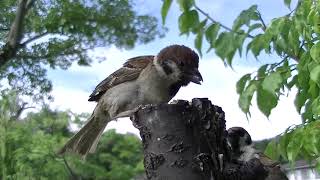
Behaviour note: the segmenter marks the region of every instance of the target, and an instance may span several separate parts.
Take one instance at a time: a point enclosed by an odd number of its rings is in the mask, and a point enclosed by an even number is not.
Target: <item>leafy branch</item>
[[[205,12],[195,4],[194,5],[193,4],[194,8],[204,15],[205,17],[211,21],[216,24],[218,24],[222,27],[230,32],[233,32],[241,35],[245,35],[250,38],[254,38],[254,36],[252,36],[252,35],[237,31],[232,30],[231,28],[225,25],[218,21],[217,21],[207,13]]]
[[[194,3],[193,7],[197,10],[213,23],[216,24],[220,24],[218,25],[230,32],[232,32],[240,35],[244,35],[249,38],[253,39],[257,37],[250,34],[251,33],[246,33],[242,31],[236,31],[229,27],[216,20],[207,13],[205,12],[198,6]],[[256,9],[256,13],[258,17],[262,24],[262,30],[265,32],[268,27],[267,26],[261,15],[261,13],[257,10]],[[299,61],[299,56],[293,54],[288,52],[284,52],[289,55],[288,56],[296,61]]]
[[[29,39],[20,44],[20,46],[24,46],[30,43],[31,42],[41,38],[49,34],[49,32],[45,32],[40,34],[33,36],[35,37],[32,37]]]

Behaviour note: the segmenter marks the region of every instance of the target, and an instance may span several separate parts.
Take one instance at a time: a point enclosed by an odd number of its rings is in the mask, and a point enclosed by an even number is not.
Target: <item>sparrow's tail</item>
[[[96,119],[94,114],[92,114],[87,123],[81,128],[79,132],[74,135],[64,146],[57,154],[61,155],[67,152],[76,153],[82,156],[82,158],[85,158],[89,152],[92,153],[94,152],[100,139],[103,132],[107,124],[110,120],[106,119],[102,120],[98,118],[97,117]]]

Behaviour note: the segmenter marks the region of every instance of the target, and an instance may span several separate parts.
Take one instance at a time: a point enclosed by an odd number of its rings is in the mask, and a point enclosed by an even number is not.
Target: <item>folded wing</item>
[[[139,76],[142,70],[153,60],[154,56],[141,56],[133,58],[127,60],[123,65],[123,67],[119,69],[110,75],[96,86],[96,87],[90,96],[88,101],[98,101],[103,94],[111,88],[119,84],[137,79]]]

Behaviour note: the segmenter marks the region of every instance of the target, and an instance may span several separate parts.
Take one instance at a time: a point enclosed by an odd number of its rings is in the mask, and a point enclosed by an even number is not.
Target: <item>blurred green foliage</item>
[[[90,1],[82,0],[77,1],[69,0],[34,0],[33,4],[26,14],[23,23],[23,30],[21,40],[18,44],[15,56],[8,60],[8,63],[0,63],[0,80],[7,79],[7,81],[1,81],[2,89],[7,84],[25,94],[34,96],[34,99],[41,99],[47,95],[52,90],[52,85],[46,76],[47,69],[52,68],[68,69],[74,63],[86,66],[93,62],[93,56],[88,54],[92,48],[114,46],[127,49],[132,48],[137,44],[150,42],[156,38],[164,35],[165,28],[158,26],[158,20],[154,17],[136,12],[132,0],[94,0]],[[0,0],[0,54],[4,51],[7,43],[10,29],[16,15],[18,6],[20,1],[12,0]]]
[[[144,172],[141,141],[136,135],[130,134],[119,134],[112,130],[107,131],[102,137],[96,153],[89,155],[85,161],[74,155],[68,155],[59,158],[56,154],[57,150],[73,135],[69,127],[71,123],[79,122],[80,116],[67,112],[52,110],[45,106],[38,112],[30,112],[24,117],[17,117],[15,111],[21,107],[21,99],[13,92],[6,92],[1,95],[0,105],[0,179],[16,179],[20,180],[27,179],[89,179],[122,180],[128,180]]]

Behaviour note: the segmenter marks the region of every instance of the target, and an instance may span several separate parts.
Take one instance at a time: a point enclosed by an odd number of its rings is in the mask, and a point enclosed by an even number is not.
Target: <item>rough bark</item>
[[[144,162],[147,178],[153,180],[214,180],[253,179],[263,179],[258,176],[265,175],[265,172],[260,162],[254,161],[247,163],[236,162],[235,164],[231,162],[229,151],[226,140],[227,131],[225,125],[225,118],[224,113],[220,107],[214,105],[207,99],[200,99],[196,98],[190,103],[187,101],[178,101],[174,104],[163,104],[155,106],[152,105],[143,107],[133,116],[132,120],[135,126],[140,130],[140,134],[143,142],[144,156]]]

